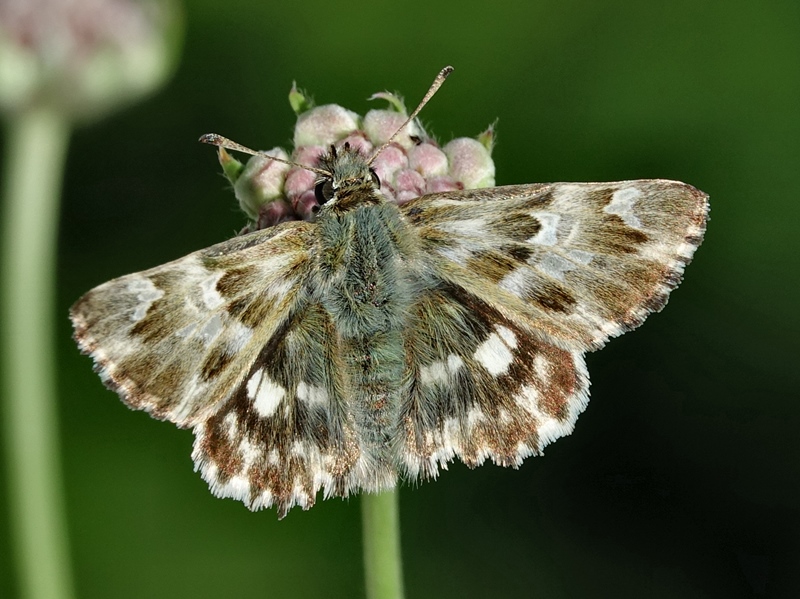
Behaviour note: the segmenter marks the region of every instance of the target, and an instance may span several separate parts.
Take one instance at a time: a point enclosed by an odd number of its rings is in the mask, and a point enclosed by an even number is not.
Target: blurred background
[[[66,168],[59,243],[59,406],[70,543],[79,598],[363,597],[359,499],[321,501],[309,512],[294,510],[280,523],[274,511],[251,513],[238,501],[215,499],[191,466],[192,433],[128,410],[101,383],[72,341],[67,309],[83,292],[111,278],[157,265],[232,236],[245,223],[211,148],[195,142],[201,133],[219,132],[253,148],[289,147],[295,118],[286,97],[294,80],[320,104],[335,102],[364,115],[373,91],[399,91],[413,107],[441,67],[451,63],[457,70],[421,115],[430,132],[444,142],[455,136],[474,136],[497,119],[497,184],[664,178],[686,181],[710,194],[712,211],[706,240],[665,311],[588,358],[593,398],[573,433],[514,471],[487,465],[472,471],[457,463],[436,482],[401,489],[402,538],[407,597],[800,597],[800,425],[798,195],[800,156],[800,4],[795,2],[661,2],[561,0],[478,2],[288,2],[195,0],[184,4],[185,48],[173,80],[153,97],[73,134]],[[0,597],[16,597],[5,495],[8,479],[0,477]]]

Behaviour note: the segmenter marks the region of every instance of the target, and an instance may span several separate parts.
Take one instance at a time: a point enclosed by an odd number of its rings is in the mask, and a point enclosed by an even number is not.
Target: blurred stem
[[[55,381],[54,330],[56,241],[61,183],[70,130],[68,122],[56,112],[43,109],[32,109],[7,119],[7,143],[3,177],[2,262],[1,300],[2,332],[0,349],[3,371],[4,434],[8,464],[8,493],[11,516],[12,549],[15,554],[19,578],[20,597],[27,599],[69,599],[73,593],[63,500]]]
[[[401,549],[400,545],[399,504],[397,491],[393,490],[379,494],[361,494],[365,578],[367,599],[403,599],[403,588]]]

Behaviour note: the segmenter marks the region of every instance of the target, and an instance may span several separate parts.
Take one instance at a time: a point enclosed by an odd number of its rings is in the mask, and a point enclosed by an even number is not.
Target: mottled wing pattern
[[[703,237],[708,211],[707,195],[686,184],[666,180],[641,180],[610,183],[564,183],[510,186],[422,196],[400,208],[415,226],[426,251],[441,258],[436,270],[443,279],[456,282],[501,313],[523,319],[546,340],[565,348],[597,349],[608,339],[640,325],[649,312],[661,310]]]
[[[242,236],[155,268],[117,278],[91,290],[72,306],[70,313],[79,347],[94,358],[96,368],[107,386],[118,392],[126,404],[183,427],[192,426],[205,419],[245,376],[242,366],[252,364],[263,347],[287,318],[299,299],[300,281],[308,274],[309,227],[291,226]]]
[[[609,338],[639,325],[649,312],[661,309],[703,237],[708,209],[706,195],[683,183],[661,180],[608,183],[522,185],[424,196],[401,207],[419,235],[424,258],[418,268],[435,282],[417,300],[410,321],[407,345],[409,370],[414,386],[403,411],[405,468],[409,477],[432,477],[454,457],[473,467],[488,459],[503,466],[518,466],[526,456],[540,452],[546,444],[569,433],[588,400],[588,377],[582,353],[600,347]]]
[[[359,472],[353,468],[360,454],[359,441],[354,431],[350,390],[345,379],[338,339],[330,314],[317,302],[308,302],[301,308],[294,311],[263,347],[255,361],[246,370],[244,380],[210,419],[194,427],[196,437],[193,456],[196,465],[216,496],[240,499],[252,509],[276,505],[281,517],[295,504],[307,509],[314,504],[317,492],[322,488],[325,496],[345,496],[360,487]]]
[[[358,452],[344,399],[344,389],[336,374],[337,340],[328,314],[304,296],[316,231],[308,222],[288,224],[240,237],[153,269],[115,279],[88,292],[70,310],[80,349],[91,355],[105,384],[119,393],[126,405],[185,427],[194,427],[196,439],[192,458],[215,494],[240,499],[253,509],[277,504],[282,515],[294,504],[310,507],[319,488],[328,494],[347,494],[347,475]]]
[[[391,232],[399,254],[381,268],[400,278],[410,293],[381,299],[375,308],[394,302],[403,318],[399,329],[376,334],[376,343],[387,351],[365,358],[348,345],[341,324],[361,322],[343,308],[364,299],[333,297],[324,277],[314,278],[320,264],[339,255],[321,255],[318,223],[293,222],[236,238],[160,267],[116,279],[87,292],[71,309],[76,338],[83,352],[91,354],[102,378],[129,406],[195,430],[194,464],[217,496],[239,498],[252,509],[276,505],[281,517],[294,505],[310,508],[321,489],[325,497],[378,488],[363,436],[391,434],[389,468],[411,479],[434,477],[454,457],[473,467],[488,459],[512,467],[569,431],[588,400],[588,378],[582,354],[641,323],[649,312],[661,309],[703,237],[708,208],[706,195],[687,185],[666,180],[611,183],[524,185],[424,196],[399,208],[409,226],[398,220]],[[385,391],[358,369],[391,355],[397,357],[397,415],[375,432],[368,411],[384,401]],[[364,256],[352,259],[348,282],[373,281],[379,260]],[[384,364],[381,376],[394,372]],[[361,329],[347,335],[363,338]]]
[[[442,281],[420,295],[411,314],[406,343],[407,361],[412,385],[401,412],[403,434],[400,464],[408,478],[431,478],[455,456],[472,468],[489,459],[501,466],[519,466],[524,458],[540,451],[548,443],[571,432],[575,421],[588,402],[588,376],[581,350],[561,348],[545,341],[524,320],[506,315],[458,285]]]

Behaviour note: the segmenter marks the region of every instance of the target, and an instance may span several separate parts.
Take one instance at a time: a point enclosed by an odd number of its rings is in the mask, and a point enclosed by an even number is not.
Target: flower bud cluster
[[[494,186],[495,167],[491,157],[494,134],[492,126],[476,138],[457,138],[442,146],[427,134],[416,119],[404,128],[389,147],[384,149],[371,165],[381,181],[381,191],[388,200],[401,204],[428,193]],[[290,156],[283,148],[274,148],[265,154],[304,165],[317,167],[317,161],[331,146],[342,147],[345,143],[369,156],[396,133],[407,119],[406,107],[398,96],[386,92],[373,95],[372,99],[383,99],[389,103],[388,109],[373,109],[363,116],[334,104],[316,106],[294,86],[290,94],[290,103],[298,115],[293,137],[294,149]],[[270,160],[264,155],[252,156],[246,164],[242,164],[221,148],[219,158],[226,176],[232,183],[241,207],[251,221],[244,232],[250,232],[290,220],[313,220],[318,203],[314,191],[317,175],[304,168]]]

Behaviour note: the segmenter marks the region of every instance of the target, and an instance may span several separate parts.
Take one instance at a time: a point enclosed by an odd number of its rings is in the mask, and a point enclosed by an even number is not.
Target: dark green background
[[[148,101],[74,135],[67,167],[60,242],[59,311],[60,403],[68,518],[80,598],[363,597],[359,499],[322,501],[308,513],[296,510],[279,523],[273,510],[251,514],[238,502],[213,498],[190,461],[192,434],[126,409],[101,383],[71,341],[66,309],[82,292],[112,277],[147,268],[227,238],[244,224],[211,149],[195,142],[199,134],[215,130],[253,147],[288,146],[294,122],[286,97],[294,78],[321,103],[335,102],[364,114],[371,92],[400,90],[413,105],[445,63],[457,69],[422,117],[439,139],[476,134],[498,118],[497,184],[549,181],[589,181],[657,177],[684,180],[711,194],[712,213],[706,240],[664,313],[588,358],[593,398],[573,433],[515,471],[486,465],[472,472],[456,464],[436,482],[400,490],[407,597],[800,597],[798,298],[798,170],[800,166],[800,2],[692,1],[664,2],[551,0],[531,2],[285,2],[203,0],[186,4],[187,36],[183,61],[169,86]],[[15,596],[5,511],[0,519],[0,597]]]

